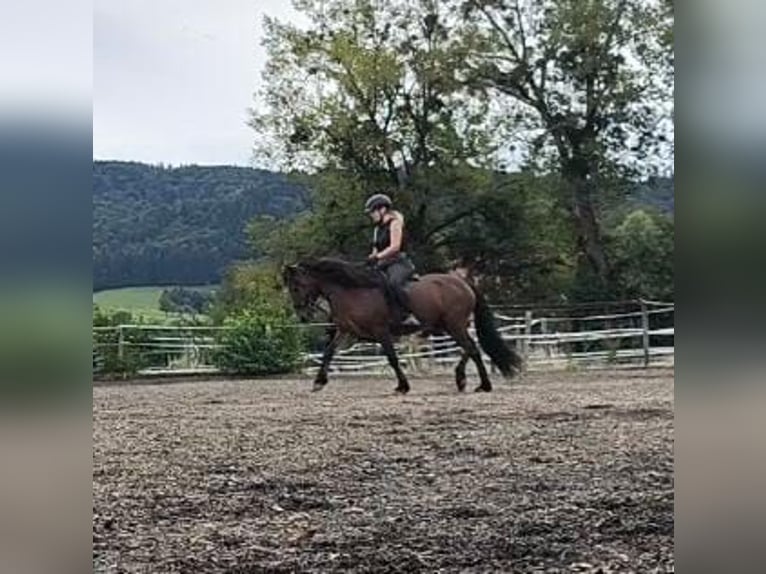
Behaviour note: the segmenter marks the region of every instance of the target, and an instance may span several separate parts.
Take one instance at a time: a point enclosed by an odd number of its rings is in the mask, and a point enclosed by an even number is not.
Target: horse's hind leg
[[[466,371],[465,373],[466,366],[469,356],[464,350],[460,359],[455,369],[456,383],[459,392],[464,392],[466,385]]]
[[[492,385],[485,367],[478,347],[466,329],[462,329],[458,331],[451,331],[450,333],[457,343],[464,351],[464,355],[458,366],[462,365],[463,380],[465,385],[465,364],[467,356],[476,364],[480,379],[480,385],[475,390],[478,392],[488,392],[492,390]],[[458,373],[456,368],[456,375]]]
[[[398,384],[395,390],[399,393],[404,394],[408,393],[410,389],[409,383],[400,365],[393,342],[390,336],[385,336],[381,342],[382,348],[386,355],[390,365],[395,372],[398,380]]]

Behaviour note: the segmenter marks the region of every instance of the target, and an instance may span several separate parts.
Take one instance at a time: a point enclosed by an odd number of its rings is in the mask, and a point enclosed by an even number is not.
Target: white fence
[[[573,316],[574,308],[558,309],[559,313],[553,313],[549,310],[517,309],[511,312],[496,310],[495,315],[499,330],[506,341],[515,347],[522,356],[526,370],[562,369],[578,367],[674,365],[674,305],[670,303],[646,302],[620,303],[624,306],[633,305],[636,309],[615,313]],[[414,337],[401,341],[398,346],[399,358],[410,372],[430,373],[453,369],[462,352],[449,336],[432,336],[426,339]],[[360,343],[339,352],[333,360],[331,373],[375,373],[387,370],[389,365],[377,345]],[[321,362],[321,351],[307,356],[314,364],[307,370],[314,371]],[[469,372],[474,366],[469,362]]]
[[[674,365],[674,303],[632,301],[572,307],[532,308],[495,308],[496,321],[503,338],[523,355],[526,370],[559,369],[580,367]],[[109,346],[119,359],[130,353],[153,365],[138,371],[142,375],[199,374],[218,372],[212,361],[212,350],[218,348],[215,335],[222,327],[195,326],[179,327],[152,325],[123,325],[118,327],[94,328],[94,372],[104,368],[105,351]],[[461,351],[448,336],[406,337],[398,345],[399,358],[408,372],[430,374],[453,370]],[[376,374],[388,370],[387,361],[376,344],[358,343],[348,348],[339,350],[332,363],[331,372],[337,374]],[[304,371],[313,373],[321,362],[321,349],[316,349],[304,357]],[[327,324],[295,325],[300,329],[327,329]]]

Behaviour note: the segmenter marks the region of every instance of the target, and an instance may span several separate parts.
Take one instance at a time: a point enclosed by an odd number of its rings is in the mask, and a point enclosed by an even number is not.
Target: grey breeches
[[[382,269],[388,280],[394,287],[399,287],[403,286],[415,271],[413,264],[409,260],[404,258],[393,262]]]
[[[410,259],[404,253],[395,260],[387,265],[385,264],[380,266],[381,271],[385,274],[393,296],[396,302],[403,307],[408,308],[408,303],[406,295],[403,288],[404,285],[415,272],[415,268]]]

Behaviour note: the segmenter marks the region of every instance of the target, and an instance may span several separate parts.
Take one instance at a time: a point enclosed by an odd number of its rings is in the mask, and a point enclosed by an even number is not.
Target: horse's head
[[[288,290],[293,306],[301,321],[306,322],[310,321],[312,312],[315,308],[316,301],[320,294],[319,282],[309,272],[301,263],[294,265],[289,265],[284,267],[282,274],[283,281]]]

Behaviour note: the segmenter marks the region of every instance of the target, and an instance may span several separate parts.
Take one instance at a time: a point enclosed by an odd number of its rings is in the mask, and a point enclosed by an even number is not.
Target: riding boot
[[[408,296],[403,286],[412,274],[415,269],[405,256],[398,259],[398,260],[384,267],[384,272],[387,279],[388,292],[393,300],[392,308],[394,312],[395,323],[401,326],[412,328],[416,328],[420,325],[417,320],[411,313],[408,300]]]
[[[408,296],[402,287],[395,287],[394,292],[396,296],[398,315],[398,324],[407,327],[418,327],[420,324],[416,317],[412,313],[409,307]]]

